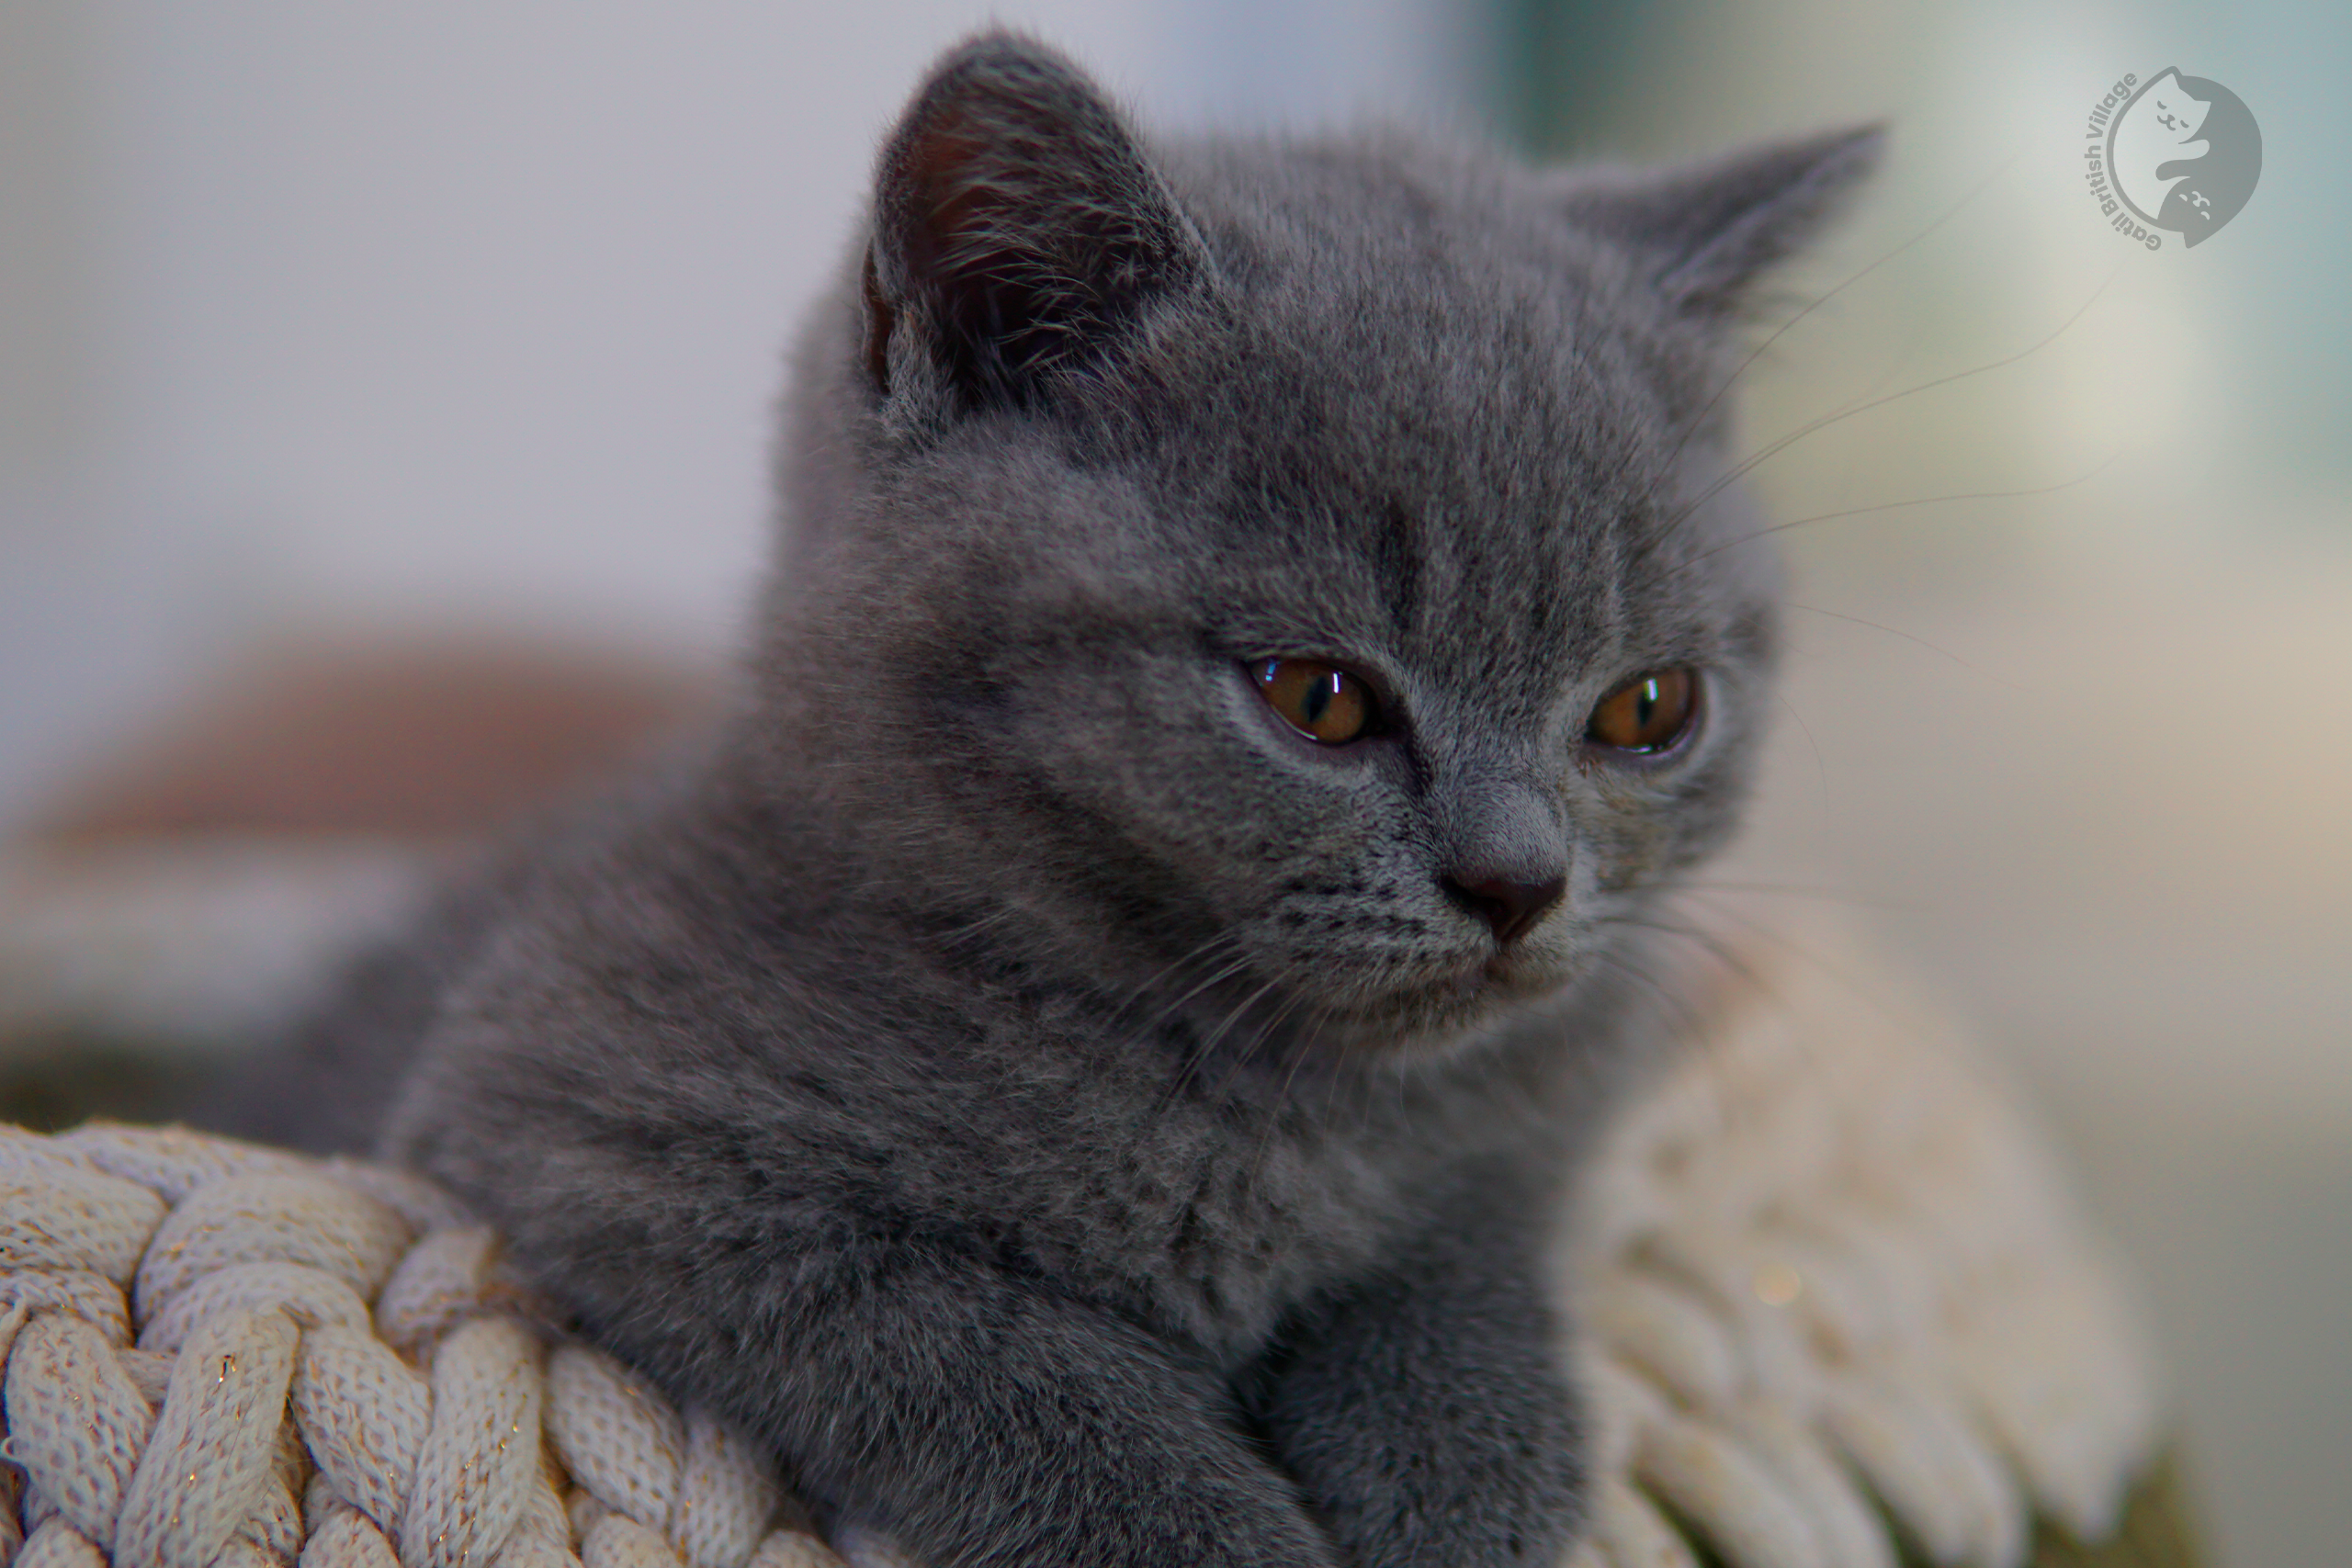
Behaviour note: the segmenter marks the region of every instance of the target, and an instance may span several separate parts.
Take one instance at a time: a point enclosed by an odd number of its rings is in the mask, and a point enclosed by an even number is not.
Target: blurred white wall
[[[899,0],[856,6],[512,0],[454,8],[238,0],[191,7],[120,0],[14,0],[0,12],[0,823],[96,744],[256,638],[324,628],[346,636],[432,624],[600,636],[702,656],[726,648],[761,549],[769,416],[786,335],[841,254],[877,140],[933,55],[991,18],[1031,28],[1074,51],[1155,124],[1307,121],[1360,111],[1457,116],[1483,46],[1435,1]]]

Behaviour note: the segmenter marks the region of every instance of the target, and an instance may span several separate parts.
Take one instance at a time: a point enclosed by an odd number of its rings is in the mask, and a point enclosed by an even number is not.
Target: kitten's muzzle
[[[1572,853],[1555,802],[1524,762],[1466,758],[1461,771],[1441,784],[1442,848],[1438,862],[1438,881],[1449,900],[1484,922],[1505,949],[1532,931],[1565,895]]]

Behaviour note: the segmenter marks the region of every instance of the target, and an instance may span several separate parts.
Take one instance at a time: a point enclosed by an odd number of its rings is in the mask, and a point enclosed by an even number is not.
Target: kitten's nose
[[[1509,944],[1532,929],[1563,896],[1567,879],[1561,874],[1541,881],[1522,881],[1494,875],[1480,876],[1475,871],[1462,877],[1448,874],[1443,880],[1447,892],[1488,923],[1498,942]]]

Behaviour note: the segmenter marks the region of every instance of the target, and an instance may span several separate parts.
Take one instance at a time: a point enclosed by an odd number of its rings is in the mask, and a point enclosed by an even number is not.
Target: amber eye
[[[1688,732],[1696,715],[1698,679],[1690,670],[1677,669],[1646,672],[1600,700],[1589,719],[1586,739],[1598,745],[1628,752],[1653,754],[1670,749]]]
[[[1369,687],[1361,678],[1336,667],[1312,660],[1294,659],[1258,660],[1249,667],[1264,697],[1276,713],[1299,732],[1323,744],[1341,745],[1362,737],[1372,725],[1377,709]]]

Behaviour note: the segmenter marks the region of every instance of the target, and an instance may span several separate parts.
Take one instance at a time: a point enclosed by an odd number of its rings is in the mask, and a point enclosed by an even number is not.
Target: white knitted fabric
[[[2088,1540],[2104,1536],[2158,1436],[2159,1412],[2137,1319],[2032,1134],[1965,1055],[1799,963],[1717,985],[1691,1055],[1619,1122],[1561,1254],[1596,1421],[1592,1529],[1572,1568],[1694,1566],[1693,1531],[1731,1568],[1894,1568],[1890,1519],[1934,1562],[2015,1568],[2039,1512]],[[177,1130],[96,1125],[52,1136],[0,1129],[0,1568],[880,1568],[904,1561],[888,1540],[851,1533],[822,1542],[764,1456],[704,1412],[680,1411],[635,1371],[564,1337],[501,1258],[497,1238],[428,1184],[359,1162],[319,1162]]]

